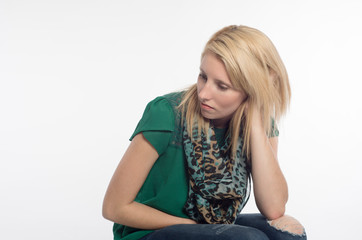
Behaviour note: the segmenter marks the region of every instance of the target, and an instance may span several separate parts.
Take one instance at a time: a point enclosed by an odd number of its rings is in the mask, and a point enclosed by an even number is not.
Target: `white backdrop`
[[[362,4],[359,0],[327,1],[259,0],[239,1],[165,1],[88,1],[84,0],[30,1],[0,0],[0,235],[0,239],[112,239],[112,224],[101,217],[102,200],[109,181],[128,144],[128,139],[133,131],[148,101],[159,95],[183,88],[195,82],[198,72],[200,54],[205,43],[214,32],[227,25],[242,24],[258,28],[267,34],[275,44],[288,70],[293,93],[290,111],[280,126],[279,161],[289,183],[290,198],[286,211],[300,220],[305,225],[310,239],[359,239],[360,233],[362,192],[361,135],[362,110],[361,106]],[[252,197],[244,211],[251,212],[256,210]]]

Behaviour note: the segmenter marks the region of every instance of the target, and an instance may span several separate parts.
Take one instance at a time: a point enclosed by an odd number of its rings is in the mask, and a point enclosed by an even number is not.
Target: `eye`
[[[220,90],[222,91],[226,91],[229,87],[226,86],[222,84],[219,84],[217,85]]]
[[[205,81],[207,80],[207,76],[205,74],[201,73],[199,74],[199,78],[200,78]]]

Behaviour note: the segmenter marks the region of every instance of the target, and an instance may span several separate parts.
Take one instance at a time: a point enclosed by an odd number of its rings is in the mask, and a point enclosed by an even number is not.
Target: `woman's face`
[[[205,118],[212,120],[215,127],[221,128],[226,126],[228,122],[232,117],[234,113],[240,105],[246,99],[246,94],[242,91],[234,89],[229,78],[225,68],[224,63],[211,53],[206,53],[201,61],[200,72],[197,83],[198,98],[200,103],[201,113]]]

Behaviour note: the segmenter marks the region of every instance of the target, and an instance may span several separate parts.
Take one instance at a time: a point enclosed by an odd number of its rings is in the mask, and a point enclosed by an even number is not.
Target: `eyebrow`
[[[216,83],[225,85],[231,88],[234,88],[232,86],[224,82],[224,81],[219,79],[215,79],[215,81]],[[199,68],[202,73],[206,75],[205,71],[204,71],[201,67]]]

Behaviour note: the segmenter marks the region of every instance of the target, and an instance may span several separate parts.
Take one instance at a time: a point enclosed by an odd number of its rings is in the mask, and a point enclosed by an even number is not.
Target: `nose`
[[[209,81],[205,82],[203,82],[198,84],[198,95],[200,100],[202,101],[206,101],[210,99],[211,97],[211,91]]]

